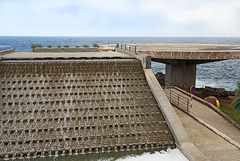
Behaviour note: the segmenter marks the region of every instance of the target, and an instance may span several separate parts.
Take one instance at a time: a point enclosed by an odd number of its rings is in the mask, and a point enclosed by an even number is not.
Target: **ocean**
[[[28,52],[32,51],[31,46],[33,44],[39,44],[46,48],[49,44],[53,47],[67,45],[71,47],[87,45],[92,47],[92,44],[96,43],[100,45],[107,45],[120,43],[125,44],[211,44],[234,45],[240,45],[240,37],[44,37],[12,36],[0,36],[0,51],[9,49],[13,48],[18,52]],[[197,65],[197,70],[196,87],[202,87],[209,86],[217,88],[224,88],[229,91],[233,91],[237,88],[236,84],[240,79],[240,60],[224,60],[226,61],[214,62],[205,64]],[[152,68],[154,72],[161,72],[165,73],[165,65],[160,63],[152,62]]]

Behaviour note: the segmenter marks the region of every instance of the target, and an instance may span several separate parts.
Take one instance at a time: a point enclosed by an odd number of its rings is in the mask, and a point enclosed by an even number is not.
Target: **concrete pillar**
[[[195,85],[196,79],[196,64],[187,64],[187,62],[181,62],[181,63],[176,65],[167,63],[166,65],[166,69],[165,82],[166,86],[176,86],[187,91],[189,91],[192,85]]]
[[[135,55],[136,58],[140,60],[141,60],[142,65],[144,69],[151,69],[151,56],[144,54],[139,54]]]

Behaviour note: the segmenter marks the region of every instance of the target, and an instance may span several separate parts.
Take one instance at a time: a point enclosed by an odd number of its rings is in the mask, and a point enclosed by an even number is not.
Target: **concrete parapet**
[[[10,50],[6,50],[0,51],[0,60],[2,60],[2,56],[7,54],[17,52],[13,49],[8,49]]]
[[[100,51],[99,48],[93,47],[75,48],[37,48],[39,47],[35,48],[34,47],[33,52],[98,52]]]

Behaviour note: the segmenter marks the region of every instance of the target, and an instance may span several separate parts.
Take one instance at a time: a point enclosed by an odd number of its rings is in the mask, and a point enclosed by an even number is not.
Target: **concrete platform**
[[[138,51],[144,50],[151,51],[179,51],[183,52],[192,51],[190,52],[197,51],[207,51],[205,52],[214,51],[218,51],[238,52],[236,51],[240,52],[240,45],[211,45],[205,44],[207,45],[201,44],[138,44],[134,45],[136,46]]]
[[[126,59],[132,58],[136,58],[126,54],[118,52],[114,52],[110,51],[108,52],[16,52],[7,54],[2,56],[2,59],[5,60],[19,60],[24,59],[24,60],[28,59],[32,60],[33,59],[70,59],[77,58],[75,59],[82,58],[90,59],[97,58],[124,58],[122,59],[128,58]]]

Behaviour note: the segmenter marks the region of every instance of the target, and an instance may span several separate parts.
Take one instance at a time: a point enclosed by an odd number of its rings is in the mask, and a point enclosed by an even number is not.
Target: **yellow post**
[[[217,108],[220,108],[220,103],[217,99],[216,101],[216,104]]]

